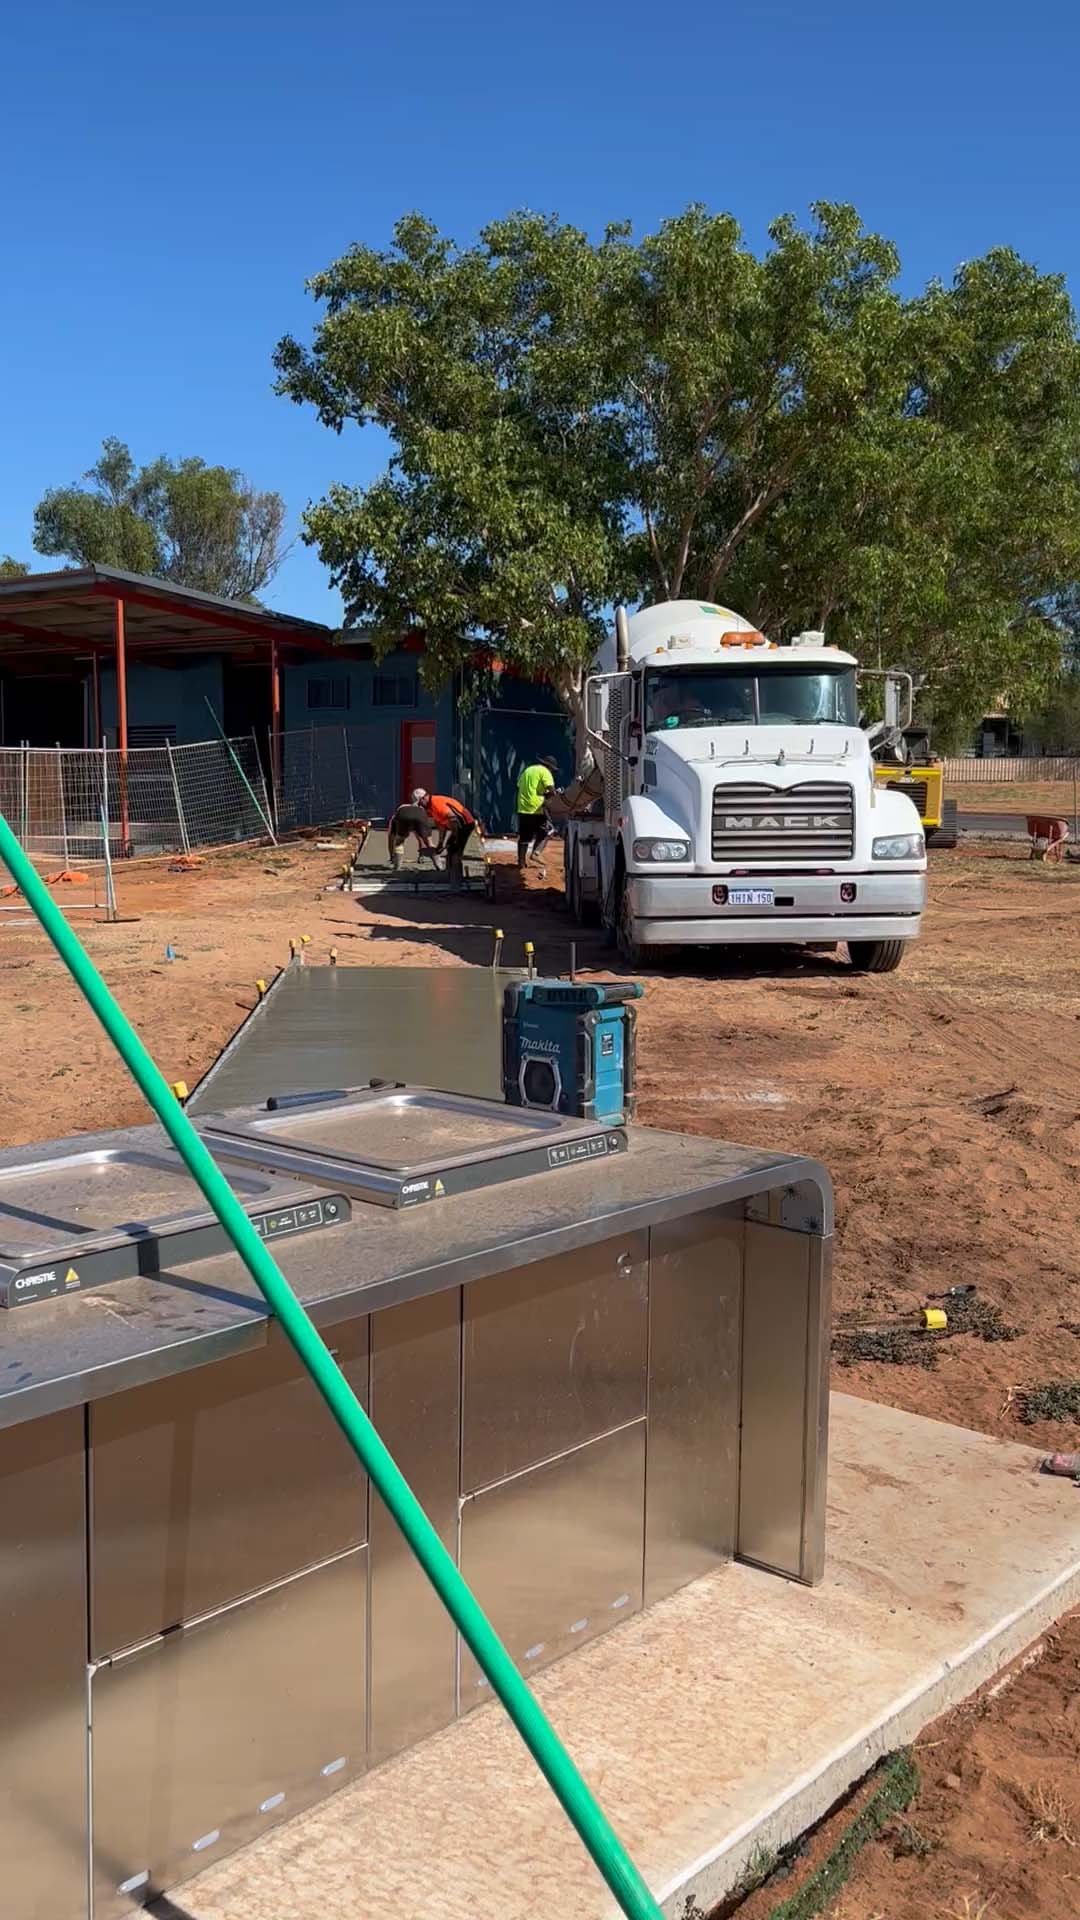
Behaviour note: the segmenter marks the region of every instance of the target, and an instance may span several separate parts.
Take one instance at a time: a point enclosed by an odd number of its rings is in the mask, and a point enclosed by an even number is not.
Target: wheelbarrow
[[[1026,815],[1026,823],[1030,849],[1029,857],[1051,863],[1058,862],[1063,858],[1066,842],[1070,836],[1068,822],[1063,818],[1047,816]]]

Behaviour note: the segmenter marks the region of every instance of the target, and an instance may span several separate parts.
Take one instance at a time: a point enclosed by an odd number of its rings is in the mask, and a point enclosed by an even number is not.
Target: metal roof
[[[285,649],[324,654],[335,649],[335,631],[321,624],[110,567],[94,566],[33,574],[0,581],[0,661],[13,655],[25,659],[27,653],[112,656],[114,645],[114,605],[119,600],[124,604],[126,644],[131,652],[164,655],[209,651],[256,655],[274,639]]]

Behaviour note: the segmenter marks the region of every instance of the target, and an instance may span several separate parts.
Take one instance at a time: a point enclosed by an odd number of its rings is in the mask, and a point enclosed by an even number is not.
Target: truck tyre
[[[904,954],[905,942],[898,939],[867,942],[848,942],[848,952],[851,965],[855,971],[871,973],[883,973],[894,971],[900,964]]]
[[[627,966],[635,970],[642,966],[644,957],[642,946],[634,939],[629,890],[624,877],[620,880],[617,907],[616,928],[616,942],[620,956]]]
[[[583,882],[579,872],[576,876],[576,905],[575,916],[582,927],[594,927],[600,924],[601,914],[598,902],[593,898],[586,898]]]
[[[945,799],[942,806],[942,821],[940,826],[929,833],[926,837],[928,847],[951,850],[956,848],[958,841],[958,802],[954,799]]]

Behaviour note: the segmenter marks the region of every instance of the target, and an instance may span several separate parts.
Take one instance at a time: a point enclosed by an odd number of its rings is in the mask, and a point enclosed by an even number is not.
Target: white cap
[[[421,804],[429,798],[428,791],[421,787],[412,791],[411,796],[412,803],[417,804]]]

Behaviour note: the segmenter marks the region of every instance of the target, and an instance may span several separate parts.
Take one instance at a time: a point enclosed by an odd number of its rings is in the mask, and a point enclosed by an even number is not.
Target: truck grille
[[[922,817],[927,811],[928,785],[925,779],[893,778],[886,783],[888,790],[901,792],[911,799]]]
[[[714,788],[712,819],[712,860],[736,863],[764,860],[797,858],[812,861],[852,858],[854,847],[854,800],[850,785],[812,781],[782,790],[758,783]]]

